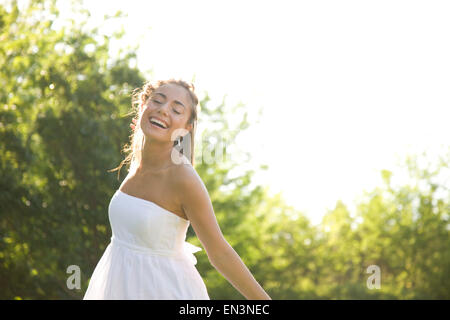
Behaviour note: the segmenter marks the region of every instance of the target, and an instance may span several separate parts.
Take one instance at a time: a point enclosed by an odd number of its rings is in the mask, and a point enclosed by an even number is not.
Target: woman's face
[[[174,141],[179,135],[183,136],[192,129],[192,124],[187,123],[191,114],[191,100],[189,94],[185,88],[175,84],[168,83],[161,86],[155,90],[144,104],[144,110],[141,119],[140,125],[145,135],[150,137],[159,141]]]

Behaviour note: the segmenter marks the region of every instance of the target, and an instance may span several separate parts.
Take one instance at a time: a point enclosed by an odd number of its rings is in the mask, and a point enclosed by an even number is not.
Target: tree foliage
[[[21,9],[15,0],[0,6],[0,203],[0,293],[2,299],[81,299],[93,270],[109,241],[111,234],[107,211],[111,195],[121,182],[109,169],[116,167],[122,158],[121,149],[129,137],[130,90],[142,85],[145,77],[129,62],[136,58],[132,50],[110,55],[110,38],[93,29],[85,29],[86,13],[77,12],[82,19],[56,27],[60,15],[54,1],[32,1]],[[450,198],[448,180],[450,153],[446,154],[435,167],[420,165],[426,157],[412,156],[405,161],[411,182],[396,185],[392,182],[396,174],[387,170],[380,171],[385,184],[363,194],[353,213],[341,200],[327,213],[319,226],[312,225],[305,215],[286,205],[281,195],[269,196],[267,186],[252,186],[252,177],[256,169],[237,174],[233,171],[241,165],[228,155],[227,145],[219,145],[213,141],[225,141],[231,145],[240,132],[248,127],[245,105],[230,106],[225,102],[213,106],[207,93],[201,101],[199,125],[205,128],[202,135],[196,138],[198,155],[196,169],[208,189],[219,224],[226,238],[273,299],[450,299],[450,244],[449,231]],[[205,252],[197,252],[199,270],[205,280],[211,299],[239,299],[243,298],[210,263]],[[66,285],[69,265],[78,265],[82,272],[82,289],[70,291]],[[369,289],[366,284],[369,265],[378,265],[381,271],[381,289]],[[228,120],[228,114],[241,115],[241,121],[233,124]],[[193,231],[189,228],[188,242],[200,244]]]

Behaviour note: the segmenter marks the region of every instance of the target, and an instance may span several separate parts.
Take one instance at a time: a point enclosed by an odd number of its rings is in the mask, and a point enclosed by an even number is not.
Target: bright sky
[[[270,169],[257,175],[256,181],[270,186],[272,192],[282,192],[287,202],[304,211],[317,224],[326,210],[334,206],[336,200],[340,199],[349,204],[364,191],[381,184],[380,169],[394,169],[398,157],[402,158],[409,152],[434,151],[440,146],[449,146],[450,92],[450,3],[446,1],[210,1],[139,1],[97,0],[84,3],[92,15],[92,21],[121,9],[129,17],[121,20],[126,32],[123,44],[139,42],[138,65],[143,71],[151,69],[156,78],[181,77],[191,81],[194,75],[197,91],[208,91],[213,99],[221,100],[226,93],[229,103],[245,102],[253,122],[260,107],[263,111],[261,122],[250,127],[239,142],[238,147],[252,152],[253,161],[246,167],[266,163]]]

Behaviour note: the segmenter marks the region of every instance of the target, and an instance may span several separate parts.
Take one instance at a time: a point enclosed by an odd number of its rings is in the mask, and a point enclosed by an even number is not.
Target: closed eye
[[[151,100],[158,104],[162,104],[163,103],[156,100],[152,99],[154,100]],[[174,109],[172,110],[177,114],[181,114],[181,113]]]

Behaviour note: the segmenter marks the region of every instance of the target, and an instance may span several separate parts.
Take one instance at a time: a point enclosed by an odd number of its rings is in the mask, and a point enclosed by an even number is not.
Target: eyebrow
[[[177,104],[181,105],[181,106],[185,107],[184,104],[177,100],[173,101]],[[157,92],[156,94],[155,92],[155,95],[158,94],[162,96],[166,99],[167,98],[166,95],[165,95],[162,93]]]

